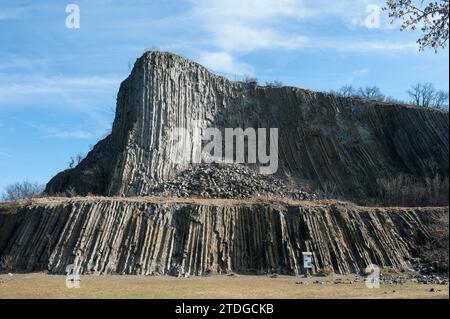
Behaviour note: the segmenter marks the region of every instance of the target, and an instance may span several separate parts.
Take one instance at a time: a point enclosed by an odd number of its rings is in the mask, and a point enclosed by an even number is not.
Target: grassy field
[[[276,278],[272,278],[265,276],[227,276],[221,275],[206,277],[179,278],[169,277],[113,276],[81,276],[80,288],[70,289],[66,287],[65,276],[50,275],[41,273],[28,274],[0,275],[0,298],[449,298],[448,286],[426,285],[409,282],[402,285],[392,285],[382,284],[379,289],[368,289],[363,282],[348,284],[333,284],[333,278],[329,277],[311,278],[306,279],[292,276],[280,276]],[[339,277],[345,280],[355,278],[351,276],[347,277]],[[316,280],[324,282],[324,284],[315,284]],[[436,288],[437,292],[430,292],[430,288]],[[300,281],[306,284],[296,284]]]

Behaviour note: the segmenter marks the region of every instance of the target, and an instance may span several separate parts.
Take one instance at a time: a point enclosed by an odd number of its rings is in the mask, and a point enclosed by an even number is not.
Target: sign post
[[[308,275],[309,277],[310,272],[310,268],[311,270],[313,266],[312,261],[312,253],[310,252],[302,252],[303,258],[303,266],[305,273],[306,278]]]

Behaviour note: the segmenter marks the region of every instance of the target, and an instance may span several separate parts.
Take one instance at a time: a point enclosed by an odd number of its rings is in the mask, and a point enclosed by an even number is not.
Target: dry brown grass
[[[180,279],[172,277],[113,276],[82,276],[80,289],[68,289],[65,285],[65,276],[50,275],[38,273],[8,276],[2,275],[3,283],[0,283],[0,298],[168,298],[173,299],[196,298],[288,298],[293,299],[318,298],[449,298],[448,286],[423,285],[410,282],[402,285],[383,285],[378,289],[367,289],[363,282],[352,284],[313,284],[315,280],[325,281],[334,279],[329,277],[311,278],[306,279],[292,276],[280,276],[276,278],[270,278],[266,276],[231,276],[219,275],[208,277],[197,277]],[[308,284],[298,285],[297,281],[307,281]],[[437,288],[438,292],[430,292],[430,288]]]
[[[259,197],[244,199],[233,199],[211,198],[189,197],[185,198],[179,197],[167,197],[145,196],[122,197],[116,196],[109,197],[101,196],[87,196],[61,197],[41,197],[28,200],[0,203],[0,211],[4,208],[5,211],[13,205],[22,207],[30,205],[57,205],[70,202],[103,202],[120,201],[133,203],[137,202],[142,203],[169,204],[169,203],[180,204],[201,204],[217,206],[249,205],[254,204],[273,204],[296,205],[316,207],[317,206],[324,206],[330,204],[331,202],[336,203],[339,201],[322,200],[320,201],[302,201],[285,198],[275,198]]]
[[[399,209],[404,208],[397,206],[364,206],[353,203],[354,202],[332,199],[325,199],[313,201],[304,201],[285,198],[275,198],[259,197],[244,199],[232,199],[210,198],[190,197],[186,198],[176,197],[166,197],[144,196],[124,197],[114,196],[110,197],[100,196],[94,196],[58,197],[42,197],[17,201],[0,203],[0,213],[15,213],[28,206],[53,206],[77,202],[93,203],[118,201],[132,203],[169,204],[189,204],[219,206],[238,206],[258,204],[261,205],[272,205],[295,206],[309,208],[334,206],[341,209],[353,209],[363,211],[371,211],[375,210],[382,211],[387,211],[394,208]],[[448,209],[448,206],[434,207],[436,206],[427,207],[419,206],[424,213],[428,210],[444,209]],[[413,209],[416,207],[405,207],[405,209]]]
[[[444,206],[449,204],[449,181],[448,177],[442,177],[438,174],[432,178],[427,177],[423,180],[420,180],[414,177],[400,174],[389,178],[377,179],[377,181],[379,195],[375,202],[379,202],[385,205],[418,206]]]

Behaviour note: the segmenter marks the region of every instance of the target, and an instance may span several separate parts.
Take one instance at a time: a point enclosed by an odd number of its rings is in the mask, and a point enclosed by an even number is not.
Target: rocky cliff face
[[[279,176],[309,182],[322,189],[332,184],[337,193],[353,198],[375,197],[379,189],[379,181],[384,178],[400,175],[411,176],[419,182],[434,176],[448,177],[449,129],[448,112],[426,110],[399,105],[345,98],[289,87],[262,87],[251,83],[233,82],[210,73],[202,66],[173,54],[158,52],[146,52],[135,64],[132,73],[121,85],[118,95],[116,116],[111,134],[99,143],[75,169],[67,170],[54,177],[47,185],[46,192],[50,194],[62,193],[70,189],[79,194],[118,195],[147,195],[155,182],[168,179],[185,168],[189,164],[178,164],[169,160],[174,148],[173,127],[186,127],[192,136],[195,128],[217,127],[266,128],[279,128]],[[181,153],[185,160],[192,159],[198,151],[199,146],[186,144]]]
[[[410,259],[418,254],[418,249],[428,241],[430,220],[448,213],[448,208],[365,208],[342,203],[296,202],[289,203],[261,202],[247,202],[232,200],[181,200],[132,198],[126,199],[98,198],[70,199],[59,198],[37,200],[15,209],[0,204],[0,256],[10,269],[17,271],[32,271],[47,270],[52,273],[65,273],[66,266],[74,263],[80,267],[83,273],[199,275],[209,273],[224,273],[231,272],[260,274],[274,272],[288,274],[298,274],[303,272],[302,251],[313,251],[314,272],[329,271],[344,274],[360,271],[372,263],[397,270],[408,269]]]
[[[370,198],[378,195],[380,180],[394,176],[408,176],[418,183],[424,183],[437,175],[448,179],[448,113],[404,106],[351,99],[289,87],[262,87],[252,83],[233,82],[212,74],[200,65],[170,53],[148,52],[135,62],[132,73],[121,85],[118,95],[116,115],[111,134],[99,143],[76,168],[61,172],[47,184],[46,194],[65,193],[105,195],[110,197],[46,198],[19,205],[15,203],[0,205],[0,261],[10,269],[27,271],[48,270],[53,273],[64,273],[67,265],[75,263],[84,273],[169,274],[175,275],[236,272],[260,274],[270,272],[297,274],[303,272],[302,251],[312,251],[315,272],[358,273],[371,263],[400,270],[408,268],[411,258],[418,256],[420,248],[429,242],[431,222],[448,213],[448,208],[369,208],[336,202],[308,201],[317,197],[301,190],[302,183],[311,183],[324,190],[332,184],[334,192],[352,198]],[[189,167],[201,148],[201,143],[189,143],[198,131],[209,127],[226,128],[278,128],[278,173],[272,178],[263,178],[239,166],[215,167]],[[187,133],[182,136],[181,149],[177,149],[174,128],[185,128]],[[165,197],[161,199],[149,197],[157,189]],[[427,182],[434,193],[440,184]],[[286,180],[294,181],[294,187],[287,188]],[[176,149],[181,158],[171,160]],[[186,199],[173,199],[184,195]]]

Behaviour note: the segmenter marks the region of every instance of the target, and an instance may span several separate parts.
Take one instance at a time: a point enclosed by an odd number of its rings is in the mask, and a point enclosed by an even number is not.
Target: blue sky
[[[386,95],[407,100],[406,89],[418,82],[433,82],[438,89],[448,90],[448,48],[436,54],[432,51],[419,52],[416,44],[417,32],[399,32],[399,25],[390,25],[384,11],[381,16],[379,27],[370,27],[364,22],[370,13],[369,6],[383,5],[383,1],[347,0],[338,1],[312,0],[185,0],[175,1],[129,0],[125,1],[105,0],[38,1],[2,0],[0,4],[0,191],[6,184],[26,180],[45,183],[58,172],[66,168],[70,157],[79,153],[85,154],[110,129],[114,114],[116,94],[121,81],[126,78],[134,61],[147,49],[155,48],[171,51],[192,59],[232,79],[247,75],[256,76],[262,82],[277,80],[289,85],[321,91],[336,89],[348,83],[356,86],[377,85]],[[67,29],[65,23],[67,14],[64,9],[70,2],[80,7],[80,29]]]

